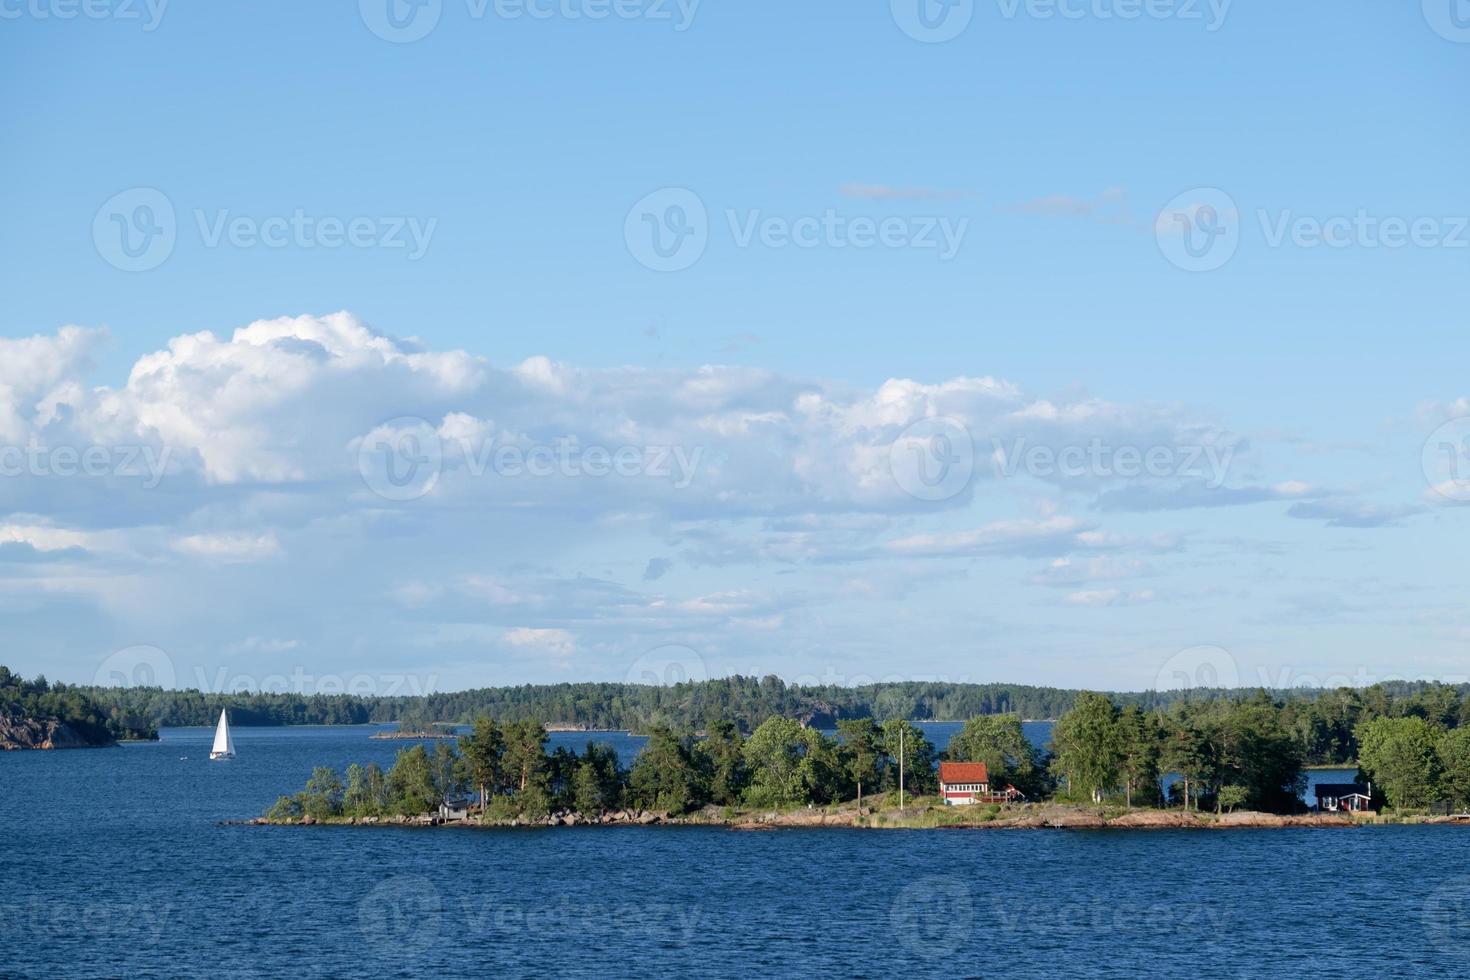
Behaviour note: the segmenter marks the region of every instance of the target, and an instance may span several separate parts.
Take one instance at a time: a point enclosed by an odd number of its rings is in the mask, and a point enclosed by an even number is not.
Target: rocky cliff
[[[54,719],[41,719],[25,717],[15,712],[0,708],[0,750],[83,748],[92,745],[69,726]]]

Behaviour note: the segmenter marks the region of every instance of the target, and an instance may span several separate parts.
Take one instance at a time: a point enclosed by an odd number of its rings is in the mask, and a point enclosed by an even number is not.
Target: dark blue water
[[[366,729],[236,729],[237,759],[209,764],[207,729],[166,730],[164,743],[103,750],[0,755],[0,977],[559,976],[1009,975],[1018,977],[1182,975],[1241,976],[1318,974],[1464,976],[1470,965],[1470,829],[1444,827],[1213,832],[877,831],[832,830],[749,833],[693,828],[610,828],[497,831],[219,826],[218,820],[256,815],[279,794],[299,789],[313,765],[390,760],[401,744],[368,740]],[[587,736],[556,736],[578,746]]]

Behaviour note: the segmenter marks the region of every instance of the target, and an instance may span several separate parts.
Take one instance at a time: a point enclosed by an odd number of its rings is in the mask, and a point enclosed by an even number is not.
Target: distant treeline
[[[119,721],[164,726],[211,725],[226,706],[235,725],[352,724],[398,722],[411,727],[440,722],[466,724],[485,716],[504,722],[538,720],[552,725],[647,733],[660,726],[703,732],[725,720],[750,733],[771,717],[790,718],[815,727],[832,728],[841,719],[962,720],[982,715],[1013,714],[1026,718],[1056,719],[1075,707],[1080,691],[1024,685],[903,682],[852,687],[788,685],[777,677],[733,677],[662,687],[615,683],[528,685],[406,697],[369,697],[273,693],[221,694],[142,688],[81,688]],[[1356,726],[1379,717],[1419,717],[1444,730],[1470,724],[1470,686],[1398,682],[1358,689],[1267,691],[1267,695],[1282,704],[1280,721],[1309,764],[1351,763],[1357,758]],[[1115,705],[1157,713],[1182,702],[1239,702],[1254,694],[1242,690],[1200,689],[1183,691],[1108,694]]]
[[[156,738],[156,731],[147,723],[129,724],[112,714],[109,707],[98,704],[84,689],[59,683],[52,683],[42,676],[29,681],[11,672],[7,667],[0,665],[0,719],[8,719],[10,724],[27,721],[43,723],[53,721],[67,726],[89,745],[106,745],[123,738]]]
[[[392,722],[421,727],[437,722],[467,724],[484,715],[507,721],[535,719],[558,726],[646,732],[659,725],[703,730],[718,721],[730,720],[751,732],[769,717],[785,717],[826,728],[841,718],[961,719],[979,714],[1015,713],[1028,718],[1055,718],[1072,704],[1076,691],[1008,684],[892,683],[857,687],[788,685],[778,677],[732,677],[663,687],[621,683],[585,683],[486,688],[421,696],[362,697],[347,695],[272,693],[209,693],[143,688],[93,688],[88,693],[125,714],[146,716],[165,726],[209,725],[227,706],[236,725],[354,724]],[[1143,699],[1150,705],[1171,703],[1177,694],[1118,696]]]

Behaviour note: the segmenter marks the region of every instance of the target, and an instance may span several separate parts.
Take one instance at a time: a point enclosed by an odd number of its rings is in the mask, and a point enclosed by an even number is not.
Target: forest
[[[28,681],[0,664],[0,719],[8,719],[9,724],[24,721],[40,723],[53,722],[66,725],[89,745],[106,745],[121,739],[149,739],[158,737],[153,726],[141,720],[129,724],[121,714],[113,714],[109,706],[99,705],[84,689],[59,683],[51,683],[43,676]]]
[[[854,687],[789,685],[777,677],[733,677],[663,686],[605,683],[537,685],[480,689],[415,697],[368,697],[274,693],[210,693],[143,688],[78,688],[120,725],[210,726],[226,706],[235,725],[361,724],[398,722],[412,728],[437,722],[467,724],[482,716],[508,721],[533,720],[555,726],[650,733],[661,726],[677,730],[708,731],[723,721],[748,734],[772,717],[792,719],[814,728],[834,728],[840,720],[870,718],[880,723],[899,719],[956,721],[984,715],[1014,714],[1027,719],[1057,719],[1075,706],[1081,691],[1020,685],[905,682]],[[1358,760],[1357,726],[1375,718],[1416,717],[1447,731],[1470,723],[1470,687],[1401,682],[1363,688],[1309,689],[1263,692],[1279,706],[1280,723],[1308,765],[1351,765]],[[1107,697],[1120,708],[1135,707],[1154,716],[1181,704],[1234,704],[1258,696],[1257,691],[1198,689],[1187,691],[1112,693]]]
[[[1186,701],[1153,710],[1092,692],[1078,692],[1071,708],[1057,720],[1048,746],[1030,744],[1017,714],[982,714],[969,718],[942,754],[906,719],[840,718],[831,734],[779,714],[766,718],[748,735],[730,718],[711,723],[703,734],[656,724],[632,766],[623,769],[614,750],[593,739],[581,754],[562,747],[548,754],[546,728],[535,718],[500,721],[482,715],[455,747],[441,740],[431,752],[421,744],[402,750],[390,770],[353,765],[342,775],[317,767],[302,793],[280,799],[266,815],[272,820],[423,814],[445,801],[472,794],[488,819],[537,818],[559,810],[595,815],[625,806],[680,815],[706,806],[776,808],[838,804],[896,790],[902,772],[905,791],[919,797],[936,792],[936,763],[942,759],[986,763],[992,787],[1014,786],[1030,801],[1290,813],[1302,811],[1308,759],[1299,731],[1303,702],[1273,699],[1263,691],[1240,698]],[[1470,808],[1470,726],[1459,728],[1460,715],[1447,711],[1433,718],[1417,712],[1360,719],[1345,742],[1362,755],[1361,769],[1390,806],[1405,812],[1440,802],[1462,810]]]

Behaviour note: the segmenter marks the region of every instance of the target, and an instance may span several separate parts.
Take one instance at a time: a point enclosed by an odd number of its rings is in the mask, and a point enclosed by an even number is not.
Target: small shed
[[[461,799],[442,801],[438,809],[438,817],[447,820],[463,820],[469,818],[470,808],[469,801]]]
[[[1354,783],[1318,783],[1315,788],[1315,794],[1319,811],[1326,812],[1366,812],[1372,810],[1372,787]]]

